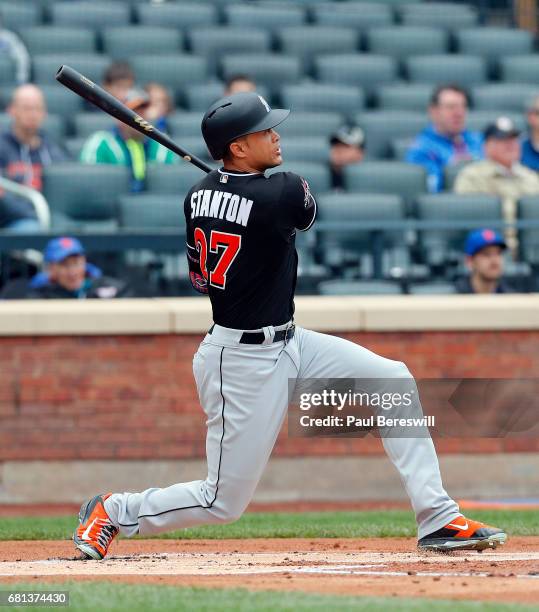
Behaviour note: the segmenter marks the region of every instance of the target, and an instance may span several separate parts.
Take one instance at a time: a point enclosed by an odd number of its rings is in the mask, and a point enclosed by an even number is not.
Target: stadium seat
[[[266,175],[270,175],[276,172],[282,172],[291,171],[305,178],[308,182],[312,192],[317,197],[323,193],[328,192],[331,188],[331,178],[328,164],[324,164],[309,162],[296,161],[288,163],[286,159],[282,165],[266,171]]]
[[[189,41],[192,52],[210,59],[216,63],[222,56],[243,53],[249,54],[269,52],[271,47],[271,38],[269,33],[263,29],[232,27],[201,27],[189,30]]]
[[[262,28],[275,31],[281,28],[302,25],[306,20],[306,12],[303,7],[279,5],[274,6],[264,5],[265,6],[246,4],[231,4],[224,7],[224,12],[226,21],[229,25],[244,28]]]
[[[329,141],[325,138],[321,137],[296,137],[293,139],[286,139],[280,143],[283,159],[287,162],[299,161],[321,163],[328,163],[330,151]]]
[[[477,25],[479,16],[476,8],[468,4],[460,4],[445,2],[438,2],[434,3],[418,3],[401,6],[398,10],[400,21],[405,25],[442,27],[456,31],[465,28],[469,28]]]
[[[499,62],[500,72],[500,79],[505,82],[524,83],[528,83],[536,85],[539,81],[539,66],[538,57],[535,53],[528,55],[524,55],[501,58]]]
[[[292,112],[286,120],[276,128],[283,139],[306,136],[321,137],[329,138],[343,123],[343,119],[340,114],[328,112],[314,112],[304,111],[300,113]]]
[[[75,115],[73,121],[75,136],[82,138],[86,138],[95,132],[101,130],[106,130],[115,125],[115,119],[105,113],[99,112],[82,112]]]
[[[102,29],[101,36],[104,52],[112,58],[128,60],[136,55],[155,55],[179,53],[184,47],[183,35],[173,27],[139,26],[125,26]]]
[[[183,205],[183,198],[190,188],[202,179],[206,175],[203,171],[189,163],[182,161],[178,164],[171,165],[157,164],[153,164],[148,167],[147,178],[147,191],[153,193],[177,195]]]
[[[147,194],[126,195],[119,198],[120,214],[120,224],[122,228],[143,231],[155,229],[162,229],[185,230],[185,218],[183,200],[176,195],[158,194]]]
[[[344,172],[344,179],[347,190],[351,192],[398,194],[402,197],[406,205],[407,214],[412,214],[414,210],[414,203],[418,196],[426,192],[426,177],[424,168],[418,165],[395,161],[366,161],[359,164],[348,166]]]
[[[183,95],[186,108],[191,111],[200,111],[204,112],[209,106],[213,102],[218,99],[223,95],[224,85],[221,81],[215,81],[211,82],[201,83],[186,86]]]
[[[368,95],[372,94],[378,87],[395,81],[397,77],[397,62],[391,57],[372,54],[345,54],[343,55],[332,55],[318,56],[314,61],[316,75],[322,82],[362,86]]]
[[[171,134],[180,138],[185,136],[190,137],[192,136],[201,137],[201,123],[204,112],[199,111],[193,111],[191,112],[176,112],[170,115],[167,119]]]
[[[359,41],[358,33],[353,28],[319,25],[288,27],[280,29],[276,35],[279,47],[283,53],[301,58],[305,71],[311,71],[313,58],[318,55],[332,53],[354,53],[358,49]]]
[[[515,55],[523,55],[533,52],[533,38],[531,33],[525,30],[496,27],[482,27],[467,29],[455,32],[458,53],[463,54],[481,56],[487,61],[491,77],[497,76],[498,63],[499,59]]]
[[[539,227],[527,229],[521,229],[519,232],[520,250],[522,259],[535,267],[539,266]],[[531,220],[535,222],[539,220],[539,196],[525,196],[518,201],[518,219],[523,221],[527,220]]]
[[[314,22],[326,26],[341,26],[352,27],[360,31],[370,27],[380,27],[393,24],[393,16],[391,8],[378,2],[370,1],[372,2],[356,3],[348,2],[344,3],[328,2],[321,4],[314,5],[311,9]]]
[[[357,266],[363,255],[370,259],[373,251],[374,230],[361,229],[362,224],[369,222],[397,221],[404,219],[404,205],[400,196],[395,194],[365,193],[329,193],[317,197],[319,226],[317,235],[323,264],[333,269],[345,267],[349,264]],[[382,231],[382,250],[387,252],[392,249],[406,249],[404,232],[399,231]],[[342,223],[344,227],[320,230],[320,226],[325,221]]]
[[[430,229],[421,232],[420,238],[423,260],[431,266],[440,266],[451,260],[457,261],[463,258],[464,243],[467,233],[471,230],[488,225],[490,221],[501,221],[501,203],[498,197],[483,194],[463,195],[441,193],[437,194],[421,195],[417,200],[417,211],[419,220],[436,221],[463,221],[467,222],[467,227],[460,229]]]
[[[219,166],[218,162],[213,161],[201,134],[197,135],[189,136],[182,136],[180,141],[183,148],[191,154],[196,156],[213,165]]]
[[[526,121],[524,116],[522,113],[514,112],[508,112],[502,109],[494,109],[490,110],[474,110],[468,112],[467,123],[467,129],[478,131],[483,131],[489,123],[494,122],[498,117],[503,116],[509,117],[520,130],[524,131],[526,128]]]
[[[73,138],[69,138],[64,140],[64,145],[67,151],[71,156],[74,161],[80,159],[80,154],[84,145],[87,139],[83,137],[75,137]]]
[[[15,84],[15,66],[11,58],[4,55],[0,55],[0,85],[11,85]]]
[[[40,7],[33,3],[27,2],[22,2],[2,1],[0,4],[0,22],[3,28],[10,30],[19,31],[24,28],[39,24],[41,21],[41,11]]]
[[[431,85],[417,83],[415,84],[390,84],[381,86],[376,92],[377,106],[382,110],[399,110],[425,112],[430,102],[430,99],[433,89]]]
[[[444,191],[448,192],[452,192],[455,180],[461,170],[468,164],[474,162],[465,161],[454,164],[449,164],[445,166],[444,171]]]
[[[150,26],[159,26],[179,28],[186,31],[196,27],[209,26],[218,22],[218,12],[217,7],[209,3],[179,2],[151,3],[145,2],[135,5],[135,13],[137,20],[141,25]]]
[[[223,96],[225,87],[224,83],[220,81],[208,81],[208,82],[191,85],[186,86],[183,92],[184,99],[182,101],[188,110],[193,111],[206,111],[211,104],[218,99]],[[268,100],[270,100],[269,93],[265,85],[257,84],[257,92]]]
[[[389,146],[391,160],[392,159],[399,161],[404,161],[408,150],[410,146],[414,139],[413,137],[403,137],[399,138],[391,139]]]
[[[402,290],[400,284],[394,281],[374,280],[352,281],[348,280],[332,280],[319,283],[318,290],[320,295],[358,295],[398,295],[402,294]]]
[[[413,283],[408,286],[408,293],[414,295],[445,295],[457,293],[455,285],[451,283],[439,281],[437,282]]]
[[[366,151],[369,158],[374,159],[386,158],[391,156],[390,145],[391,141],[396,138],[416,136],[429,122],[425,112],[401,111],[381,111],[361,112],[355,115],[354,120],[364,130],[366,139]]]
[[[442,83],[455,83],[467,88],[487,81],[487,73],[485,60],[477,56],[456,55],[446,54],[444,55],[434,55],[427,57],[412,57],[407,59],[405,63],[407,75],[410,81],[418,83],[428,83],[434,85]]]
[[[132,58],[131,64],[139,81],[143,83],[153,81],[163,83],[175,92],[176,96],[180,98],[186,85],[205,82],[208,78],[208,67],[205,58],[185,54],[181,55],[140,55]]]
[[[412,26],[395,26],[369,29],[366,36],[368,52],[383,55],[389,55],[399,60],[415,55],[425,55],[444,54],[448,52],[449,37],[447,32],[439,28]]]
[[[494,83],[471,88],[471,95],[474,109],[479,110],[503,109],[508,111],[519,112],[523,112],[526,104],[529,99],[539,91],[539,87],[529,84],[507,83]]]
[[[101,29],[107,27],[120,26],[129,24],[130,20],[130,4],[122,2],[112,2],[81,0],[66,2],[57,2],[50,7],[51,20],[54,25],[61,26],[74,26]]]
[[[43,173],[44,195],[51,208],[51,213],[57,213],[61,218],[76,222],[96,222],[117,225],[119,196],[129,192],[129,171],[125,167],[109,165],[84,165],[74,162],[68,162],[46,166]]]
[[[31,56],[42,54],[75,53],[87,53],[91,54],[95,53],[96,48],[95,33],[91,30],[83,28],[44,26],[34,26],[36,27],[22,29],[20,34],[23,41],[27,47]]]
[[[286,85],[281,90],[280,97],[285,108],[289,108],[294,112],[310,111],[315,112],[333,112],[349,116],[365,106],[365,96],[363,90],[358,87],[334,84],[315,83],[311,84]]]
[[[255,80],[256,84],[260,83],[268,87],[272,95],[280,86],[298,82],[301,74],[301,64],[298,58],[269,53],[266,54],[230,55],[222,59],[222,71],[224,79],[228,79],[232,76],[239,74],[244,74]]]
[[[100,82],[102,77],[103,73],[110,63],[110,59],[104,55],[94,54],[51,54],[47,55],[37,56],[33,58],[33,80],[39,85],[53,85],[60,87],[55,80],[55,76],[58,69],[61,65],[66,64],[77,70],[93,81]]]

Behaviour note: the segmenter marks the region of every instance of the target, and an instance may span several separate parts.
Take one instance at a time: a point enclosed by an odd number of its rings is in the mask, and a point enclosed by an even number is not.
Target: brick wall
[[[191,359],[202,336],[194,335],[43,337],[0,338],[0,460],[65,459],[174,459],[203,457],[205,452],[205,427],[203,414],[198,404],[191,368]],[[405,361],[416,378],[445,377],[534,377],[539,368],[539,331],[452,332],[419,332],[339,334],[387,357]],[[283,431],[274,453],[281,456],[319,455],[378,454],[382,452],[380,441],[372,438],[358,439],[288,439]],[[539,439],[449,439],[436,442],[441,453],[519,451],[530,452],[539,450]]]

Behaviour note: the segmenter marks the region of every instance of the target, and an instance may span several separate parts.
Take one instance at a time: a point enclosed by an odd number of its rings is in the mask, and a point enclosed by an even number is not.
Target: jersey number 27
[[[195,246],[199,253],[200,268],[203,275],[210,285],[225,290],[227,273],[238,253],[241,247],[241,235],[234,234],[213,230],[211,231],[209,249],[211,253],[219,253],[219,249],[223,250],[213,269],[208,271],[207,267],[208,247],[206,236],[200,228],[195,228],[194,233]]]

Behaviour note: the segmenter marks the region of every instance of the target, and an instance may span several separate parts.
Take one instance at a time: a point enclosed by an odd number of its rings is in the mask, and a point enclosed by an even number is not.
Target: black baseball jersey
[[[290,320],[294,312],[293,300],[297,275],[296,230],[305,231],[311,227],[316,217],[316,203],[304,178],[289,172],[280,172],[267,177],[259,173],[244,173],[220,169],[211,172],[188,192],[184,204],[186,220],[187,250],[191,281],[196,290],[209,294],[215,323],[234,329],[255,329],[270,325],[277,326]]]

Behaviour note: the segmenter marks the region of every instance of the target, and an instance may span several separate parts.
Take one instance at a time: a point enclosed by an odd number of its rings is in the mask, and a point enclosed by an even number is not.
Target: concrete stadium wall
[[[169,484],[179,480],[204,477],[205,425],[191,371],[191,358],[212,318],[206,299],[177,299],[64,302],[4,302],[0,306],[0,501],[47,501],[53,490],[55,501],[74,501],[100,487],[95,480],[134,489]],[[539,296],[410,296],[383,298],[297,298],[297,323],[345,337],[387,357],[405,361],[416,378],[459,377],[534,378],[539,370]],[[286,437],[286,427],[279,437],[270,467],[257,492],[261,499],[306,498],[328,499],[342,490],[342,498],[367,499],[404,495],[395,473],[377,439],[298,439]],[[447,478],[463,491],[476,491],[476,496],[530,494],[537,491],[539,468],[539,438],[488,439],[440,439],[435,444],[449,470]],[[316,475],[326,486],[306,486],[306,474]],[[497,477],[484,483],[485,464]],[[480,471],[469,469],[483,464]],[[463,468],[469,477],[462,480]]]

